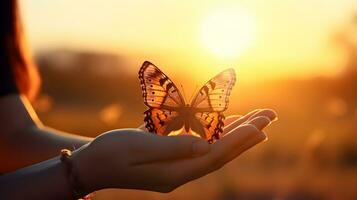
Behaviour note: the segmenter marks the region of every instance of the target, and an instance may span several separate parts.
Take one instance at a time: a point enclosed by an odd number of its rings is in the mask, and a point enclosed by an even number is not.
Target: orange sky
[[[234,67],[238,72],[241,80],[246,81],[258,79],[262,80],[291,75],[306,77],[317,75],[330,75],[339,71],[343,62],[343,55],[330,44],[331,35],[348,21],[357,8],[357,2],[353,0],[302,0],[298,1],[286,0],[277,0],[265,1],[255,0],[235,1],[231,0],[219,1],[172,1],[121,1],[108,0],[104,1],[87,1],[81,0],[73,1],[47,0],[29,1],[22,0],[22,11],[30,43],[35,51],[56,48],[66,48],[103,50],[129,56],[139,65],[146,59],[151,60],[169,73],[191,73],[200,75],[204,72],[210,76],[228,67]],[[211,14],[227,8],[237,8],[237,12],[243,11],[249,14],[256,28],[255,36],[247,47],[235,56],[228,58],[223,58],[213,53],[202,42],[202,25]],[[140,66],[133,66],[134,70]]]

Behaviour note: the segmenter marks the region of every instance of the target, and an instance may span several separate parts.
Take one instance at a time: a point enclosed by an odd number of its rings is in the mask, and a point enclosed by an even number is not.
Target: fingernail
[[[195,141],[192,145],[192,149],[193,155],[197,156],[202,155],[208,153],[210,149],[210,145],[206,141],[202,140],[197,140],[199,141]]]
[[[272,121],[276,120],[277,118],[277,112],[275,110],[271,109],[262,109],[265,110],[260,113],[260,114],[265,116],[267,117]]]
[[[271,119],[272,123],[274,121],[276,121],[278,120],[278,116],[276,111],[274,110],[271,111],[274,113],[274,118]]]

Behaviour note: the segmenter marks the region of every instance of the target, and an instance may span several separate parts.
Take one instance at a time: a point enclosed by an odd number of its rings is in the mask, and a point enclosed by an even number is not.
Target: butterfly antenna
[[[198,88],[198,87],[197,83],[194,91],[191,96],[189,100],[190,103],[192,99]]]
[[[180,84],[181,85],[181,89],[184,97],[185,102],[187,103],[186,94],[183,88],[183,86],[184,85]]]

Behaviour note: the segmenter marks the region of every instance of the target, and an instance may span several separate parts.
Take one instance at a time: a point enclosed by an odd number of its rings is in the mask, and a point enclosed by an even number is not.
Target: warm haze
[[[308,77],[319,75],[333,75],[341,70],[339,66],[343,60],[343,53],[332,44],[330,40],[338,29],[346,23],[355,10],[356,0],[330,1],[318,0],[286,1],[282,0],[262,1],[255,0],[245,1],[235,1],[231,0],[221,1],[170,1],[103,1],[28,1],[22,0],[23,14],[32,47],[37,51],[60,47],[65,48],[105,50],[125,56],[133,57],[137,60],[136,65],[140,65],[143,59],[151,59],[169,72],[194,73],[198,74],[203,70],[207,71],[207,76],[202,77],[202,80],[227,67],[235,67],[239,72],[240,81],[247,81],[259,79],[271,79],[277,77],[292,76]],[[138,66],[132,66],[132,70],[137,70]],[[214,20],[223,20],[219,24]]]
[[[44,124],[62,130],[92,137],[111,129],[136,127],[143,123],[144,106],[137,73],[142,63],[147,59],[156,65],[171,78],[188,98],[211,77],[229,67],[233,67],[237,74],[237,81],[232,92],[228,109],[225,114],[243,114],[253,109],[266,107],[275,109],[279,116],[278,122],[268,128],[268,141],[251,150],[217,172],[183,186],[171,193],[165,194],[126,190],[114,190],[98,192],[96,199],[195,199],[217,200],[228,199],[265,200],[270,199],[293,200],[300,199],[357,200],[356,182],[357,174],[357,141],[356,136],[357,124],[357,0],[277,0],[263,1],[259,0],[157,1],[119,1],[109,0],[99,1],[39,0],[35,1],[21,0],[22,12],[31,47],[34,51],[43,82],[41,92],[33,104]]]

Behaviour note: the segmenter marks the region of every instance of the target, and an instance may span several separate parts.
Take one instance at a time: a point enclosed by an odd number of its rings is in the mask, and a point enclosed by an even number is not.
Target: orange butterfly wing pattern
[[[202,128],[196,125],[192,125],[192,130],[207,139],[211,143],[216,140],[219,139],[220,135],[223,131],[224,121],[223,123],[224,117],[223,112],[228,108],[229,98],[232,89],[236,81],[236,77],[234,69],[227,69],[214,77],[210,80],[201,88],[193,99],[191,105],[196,112],[195,116],[201,122]]]
[[[218,112],[202,112],[200,113],[196,113],[195,116],[197,120],[194,121],[191,125],[191,129],[201,137],[205,139],[210,143],[212,143],[220,138],[220,133],[222,133],[224,124],[223,120],[225,119],[223,114]]]
[[[182,116],[179,116],[179,113],[175,111],[163,109],[153,108],[149,108],[148,110],[144,112],[145,117],[144,120],[147,130],[150,132],[157,133],[155,134],[167,136],[170,132],[181,129],[183,127],[184,119]]]
[[[180,124],[183,119],[177,115],[179,114],[174,110],[185,105],[184,99],[178,89],[172,81],[159,69],[153,64],[147,61],[145,61],[139,71],[139,77],[143,94],[144,102],[149,108],[148,110],[144,112],[145,116],[144,120],[146,127],[148,131],[156,133],[160,135],[166,135],[179,126],[184,124]]]

